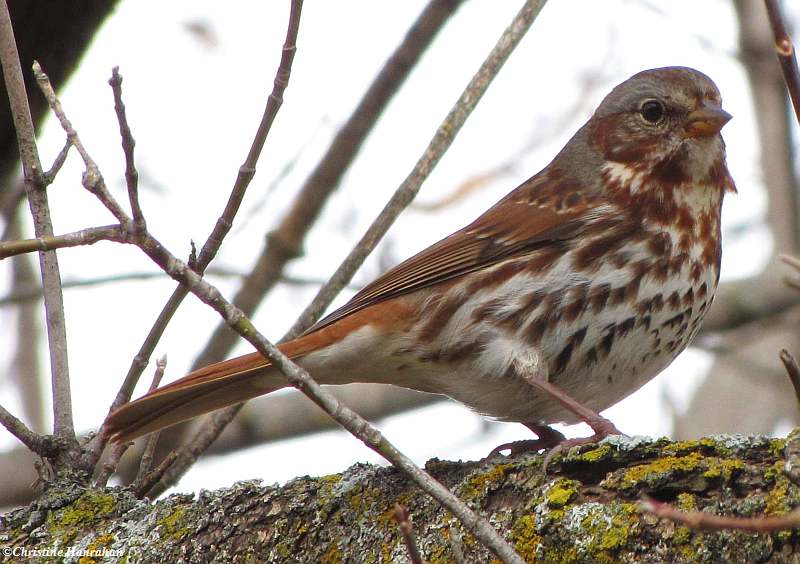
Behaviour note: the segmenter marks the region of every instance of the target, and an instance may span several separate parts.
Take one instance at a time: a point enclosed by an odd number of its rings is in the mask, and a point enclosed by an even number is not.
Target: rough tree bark
[[[739,516],[782,515],[800,502],[800,428],[784,439],[724,435],[684,443],[641,437],[614,437],[597,445],[575,449],[551,461],[547,474],[542,471],[542,456],[528,455],[482,462],[429,461],[425,469],[490,519],[528,562],[797,562],[800,557],[800,538],[795,531],[756,534],[732,531],[701,532],[641,513],[637,503],[644,494],[684,509]],[[492,562],[491,555],[460,527],[457,521],[392,468],[357,465],[338,475],[298,478],[281,487],[261,485],[258,481],[239,482],[232,487],[193,496],[176,494],[150,505],[119,489],[86,490],[75,487],[51,491],[33,504],[0,517],[0,552],[7,561],[27,559],[33,550],[73,550],[70,562],[88,561],[185,562],[408,562],[408,554],[393,517],[393,505],[400,502],[411,512],[416,540],[423,557],[430,562]]]

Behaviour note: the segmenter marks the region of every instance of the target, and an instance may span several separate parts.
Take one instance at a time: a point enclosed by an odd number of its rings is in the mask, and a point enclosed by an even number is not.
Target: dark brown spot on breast
[[[582,283],[575,286],[571,291],[567,303],[564,307],[562,313],[565,319],[569,321],[573,321],[584,312],[589,302],[589,283]]]
[[[693,261],[692,267],[691,269],[690,276],[693,282],[699,282],[702,276],[704,269],[702,265],[697,261]]]
[[[626,294],[626,286],[621,286],[611,290],[611,292],[609,300],[611,305],[619,305],[625,302]]]
[[[651,275],[656,281],[661,282],[666,281],[669,275],[669,268],[670,262],[668,258],[662,257],[654,263],[651,271]]]
[[[687,264],[690,259],[689,253],[685,252],[681,252],[671,258],[669,268],[671,275],[675,276],[680,274],[685,264]]]
[[[594,313],[598,313],[604,309],[609,298],[611,290],[611,285],[606,283],[604,284],[599,284],[592,287],[590,294],[590,301],[592,310]]]
[[[480,338],[469,341],[466,341],[442,351],[440,355],[441,360],[446,362],[457,363],[471,357],[476,357],[484,350],[486,343],[486,338]]]
[[[598,347],[600,352],[602,352],[606,357],[610,353],[615,339],[616,326],[612,324],[608,327],[606,332],[600,341]]]
[[[554,361],[553,368],[551,372],[551,376],[557,375],[565,370],[573,353],[580,346],[586,335],[587,327],[583,327],[574,333]]]
[[[634,328],[636,321],[636,317],[630,317],[619,323],[616,327],[616,331],[618,336],[623,337],[631,330]]]
[[[674,310],[677,310],[680,304],[680,295],[678,291],[674,291],[669,297],[667,301],[668,306]]]
[[[562,311],[562,303],[567,292],[567,288],[561,288],[551,292],[543,299],[538,313],[535,318],[530,324],[526,332],[530,343],[535,344],[539,342],[546,332],[554,326],[561,319]]]
[[[460,293],[445,294],[444,297],[439,299],[434,312],[428,322],[423,325],[418,334],[421,341],[426,342],[431,342],[438,336],[455,314],[464,304],[470,298],[468,293]]]
[[[660,232],[649,238],[647,242],[648,250],[653,254],[657,256],[662,256],[670,254],[672,245],[671,236],[666,232]]]

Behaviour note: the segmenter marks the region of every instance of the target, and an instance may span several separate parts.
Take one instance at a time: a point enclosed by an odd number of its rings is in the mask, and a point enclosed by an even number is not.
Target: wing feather
[[[574,238],[597,218],[595,202],[584,196],[570,206],[553,207],[552,203],[531,197],[532,193],[542,196],[542,184],[547,184],[547,178],[543,171],[512,192],[469,225],[438,242],[392,268],[357,293],[349,302],[320,321],[308,331],[312,332],[331,324],[352,313],[379,302],[434,285],[551,244]],[[554,187],[551,183],[544,191]]]

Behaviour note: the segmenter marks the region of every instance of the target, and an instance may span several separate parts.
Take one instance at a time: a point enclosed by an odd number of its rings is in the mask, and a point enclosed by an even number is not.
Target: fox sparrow
[[[613,89],[590,118],[547,167],[507,195],[475,221],[385,273],[303,335],[279,347],[322,384],[377,382],[446,395],[489,417],[523,423],[539,435],[535,446],[555,446],[564,436],[545,425],[555,422],[589,421],[598,436],[616,430],[596,414],[638,389],[673,361],[695,335],[713,299],[720,272],[720,212],[724,194],[736,189],[726,166],[724,143],[719,132],[731,116],[721,109],[720,92],[707,76],[691,68],[669,67],[640,72]],[[104,434],[116,441],[127,440],[207,412],[285,387],[287,380],[257,352],[202,368],[114,411],[104,424]]]

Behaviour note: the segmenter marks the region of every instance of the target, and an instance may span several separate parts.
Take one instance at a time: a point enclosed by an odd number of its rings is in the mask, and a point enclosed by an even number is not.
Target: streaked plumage
[[[720,209],[725,192],[736,190],[725,164],[724,144],[718,132],[730,117],[720,107],[720,94],[708,77],[692,69],[674,67],[644,71],[616,87],[552,162],[469,225],[388,271],[302,336],[280,347],[321,383],[379,382],[447,395],[490,417],[538,426],[559,421],[575,422],[576,416],[520,379],[522,373],[549,380],[580,402],[596,410],[604,409],[637,389],[668,365],[689,344],[713,299],[720,268]],[[285,378],[256,353],[203,368],[117,410],[106,422],[104,432],[116,440],[126,440],[185,419],[286,386]]]

